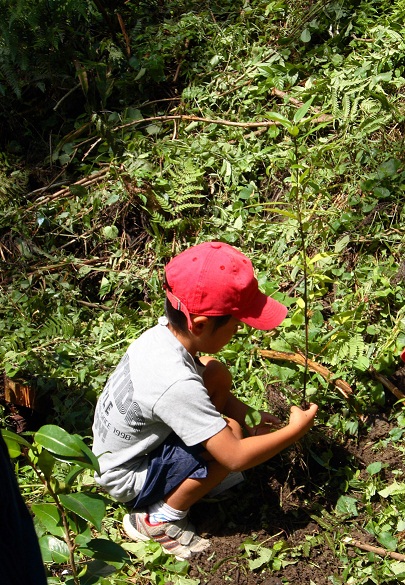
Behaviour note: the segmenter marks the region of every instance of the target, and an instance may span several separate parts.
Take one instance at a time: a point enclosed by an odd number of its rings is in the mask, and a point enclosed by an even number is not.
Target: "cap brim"
[[[288,311],[286,307],[274,299],[258,291],[256,296],[249,305],[248,311],[235,315],[239,320],[248,325],[260,330],[269,330],[279,326],[286,316]]]

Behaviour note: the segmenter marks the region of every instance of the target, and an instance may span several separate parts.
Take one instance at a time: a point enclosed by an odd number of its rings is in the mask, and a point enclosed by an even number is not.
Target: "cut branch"
[[[384,376],[376,371],[373,367],[370,367],[369,370],[373,377],[378,381],[394,395],[397,399],[401,400],[405,400],[405,394],[404,394],[389,380]]]
[[[371,552],[383,557],[389,557],[399,561],[405,561],[405,555],[395,552],[387,550],[383,548],[374,546],[348,537],[348,538],[344,539],[345,544],[356,547],[367,552]]]
[[[309,369],[322,375],[327,382],[333,384],[348,401],[353,392],[352,389],[344,380],[333,378],[333,374],[325,367],[312,360],[308,359],[307,364]],[[305,367],[306,357],[298,353],[287,352],[283,352],[272,350],[260,350],[259,354],[264,357],[276,360],[290,361]]]
[[[168,115],[156,116],[134,120],[128,123],[118,126],[113,129],[115,131],[143,123],[154,122],[164,122],[176,120],[180,121],[197,122],[208,124],[212,124],[250,129],[259,128],[267,128],[275,125],[277,126],[281,124],[280,122],[272,120],[267,120],[252,122],[238,122],[221,119],[213,119],[196,116],[175,114],[176,115]],[[321,121],[328,121],[333,118],[325,115],[321,115],[311,119],[311,123],[317,123]]]
[[[75,182],[71,185],[60,190],[59,190],[51,195],[39,197],[35,202],[26,209],[28,212],[42,205],[44,205],[61,197],[70,195],[74,196],[71,192],[71,186],[77,186],[88,187],[103,180],[109,172],[110,168],[108,165],[108,167],[81,179]]]

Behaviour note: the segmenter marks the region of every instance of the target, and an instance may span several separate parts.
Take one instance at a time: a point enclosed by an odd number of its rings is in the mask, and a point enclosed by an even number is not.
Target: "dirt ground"
[[[246,473],[246,481],[228,491],[223,501],[202,502],[193,508],[192,515],[199,533],[211,539],[210,554],[194,559],[190,575],[207,585],[218,585],[228,583],[243,585],[311,585],[331,585],[330,576],[340,577],[344,569],[330,547],[323,542],[310,548],[308,555],[290,559],[293,563],[275,571],[270,569],[249,571],[245,563],[240,562],[241,544],[252,536],[256,542],[265,542],[265,546],[270,548],[276,542],[282,540],[294,548],[323,531],[313,516],[322,518],[321,510],[333,511],[338,498],[342,494],[341,483],[344,479],[339,471],[346,466],[360,470],[360,477],[371,462],[378,461],[389,464],[384,471],[386,480],[390,481],[390,470],[405,470],[405,463],[402,454],[389,444],[376,451],[373,446],[387,436],[394,424],[389,421],[389,415],[395,401],[388,398],[389,404],[379,413],[369,417],[356,439],[346,438],[339,444],[332,440],[326,427],[314,427],[298,446],[292,447],[268,462]],[[373,544],[370,534],[359,533],[352,536]],[[319,458],[327,453],[328,469],[319,463]],[[358,518],[358,526],[362,525],[362,519]],[[350,549],[347,555],[352,556],[354,552]],[[398,377],[396,382],[403,382]]]
[[[241,544],[250,539],[269,548],[282,539],[292,548],[302,545],[322,531],[317,519],[334,510],[338,498],[341,494],[342,470],[346,466],[366,475],[366,467],[375,460],[389,464],[384,471],[386,481],[393,480],[391,470],[405,470],[403,455],[389,443],[376,451],[374,446],[387,436],[396,423],[390,421],[390,414],[395,407],[395,399],[388,394],[386,406],[378,413],[368,417],[357,438],[342,437],[340,444],[332,439],[330,429],[316,425],[302,441],[264,464],[246,472],[246,480],[215,499],[202,502],[192,508],[191,515],[199,533],[211,541],[209,552],[192,560],[189,576],[200,580],[202,585],[222,585],[229,583],[236,585],[330,585],[330,576],[340,577],[344,569],[330,547],[323,541],[308,548],[307,556],[301,555],[288,559],[291,563],[279,570],[263,569],[250,572],[246,562],[241,562]],[[15,431],[33,430],[43,424],[32,411],[6,404]],[[268,402],[273,405],[273,413],[286,420],[289,408],[278,389],[268,388]],[[405,393],[405,367],[390,378],[401,391]],[[370,543],[370,535],[353,535]],[[0,388],[0,403],[5,401]],[[327,459],[327,465],[319,463]],[[349,556],[356,553],[348,551]]]

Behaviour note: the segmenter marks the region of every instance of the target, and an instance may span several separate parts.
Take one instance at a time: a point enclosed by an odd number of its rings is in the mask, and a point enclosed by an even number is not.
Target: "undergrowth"
[[[310,372],[306,395],[320,405],[319,422],[339,434],[356,437],[360,422],[386,405],[386,389],[380,381],[398,368],[398,356],[405,343],[404,288],[403,136],[404,118],[404,2],[266,1],[203,3],[125,3],[125,9],[98,11],[105,3],[64,2],[69,19],[50,3],[38,3],[29,17],[24,15],[25,1],[18,0],[14,15],[6,8],[0,52],[1,117],[5,119],[0,162],[0,256],[1,266],[0,299],[1,361],[6,377],[31,384],[52,402],[51,423],[89,438],[94,401],[129,342],[154,323],[162,311],[162,267],[174,253],[207,239],[219,239],[239,247],[253,259],[262,290],[289,306],[289,315],[276,332],[262,333],[241,329],[220,356],[231,368],[236,394],[255,408],[264,407],[266,386],[277,383],[290,402],[300,403],[304,368],[287,361],[270,361],[260,355],[260,349],[298,353],[305,351],[305,310],[308,318],[308,358],[328,368],[332,379]],[[130,578],[162,583],[168,570],[171,582],[188,582],[186,566],[169,568],[158,547],[125,547],[138,558]],[[252,571],[274,564],[284,550],[261,548],[251,560],[252,544],[245,544],[243,558]],[[35,42],[33,51],[15,42],[22,30],[28,41],[39,27],[43,10],[56,10],[53,29]],[[118,523],[122,510],[107,501],[108,537],[121,543]],[[36,106],[48,90],[55,111],[44,108],[33,127],[24,110]],[[29,500],[31,475],[22,463],[18,470],[20,483]],[[390,504],[386,510],[386,531],[393,537],[403,529],[392,520]],[[354,393],[348,402],[332,381],[344,378]],[[113,561],[117,574],[90,582],[121,583],[127,579]],[[378,582],[360,577],[364,564],[350,566],[355,583]],[[52,583],[65,582],[52,558]],[[32,149],[38,147],[43,159],[32,164]],[[397,510],[403,510],[402,491],[395,493]],[[300,238],[300,218],[306,241],[304,251]],[[391,582],[382,570],[378,583]],[[81,35],[92,41],[88,45],[77,43]],[[44,496],[39,488],[31,503]],[[309,291],[305,299],[304,267]],[[46,60],[51,45],[52,61]]]

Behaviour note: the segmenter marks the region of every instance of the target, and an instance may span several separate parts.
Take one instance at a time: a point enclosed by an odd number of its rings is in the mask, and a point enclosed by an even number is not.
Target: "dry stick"
[[[245,128],[252,128],[269,127],[281,124],[277,121],[268,120],[253,122],[238,122],[222,119],[211,119],[197,116],[187,115],[176,114],[172,115],[168,115],[156,116],[134,120],[128,123],[115,127],[112,131],[117,131],[121,129],[142,123],[155,121],[168,121],[175,120],[195,122],[200,122],[208,124],[212,124],[236,127]],[[310,120],[313,123],[321,121],[328,121],[334,118],[331,116],[321,114],[320,116],[315,117]]]
[[[345,544],[356,547],[360,549],[368,552],[372,552],[380,556],[385,557],[387,556],[399,561],[405,561],[405,555],[395,552],[389,551],[380,547],[373,546],[351,538],[346,538],[348,539],[344,539]]]
[[[38,198],[38,200],[28,207],[26,211],[30,211],[35,208],[48,203],[58,198],[63,196],[72,194],[70,190],[71,186],[80,186],[87,187],[92,185],[104,179],[111,167],[107,167],[107,168],[97,172],[87,177],[81,179],[75,182],[70,186],[62,189],[49,196],[45,196]]]
[[[369,369],[369,370],[373,377],[377,380],[386,388],[397,398],[400,400],[405,400],[405,394],[404,394],[390,381],[384,376],[376,371],[372,365]]]
[[[260,350],[259,353],[264,357],[272,359],[290,361],[303,366],[307,363],[309,369],[322,375],[326,381],[333,384],[348,401],[353,392],[350,386],[344,380],[338,379],[333,379],[333,374],[325,367],[313,361],[298,353],[287,352],[283,352],[272,350]]]

